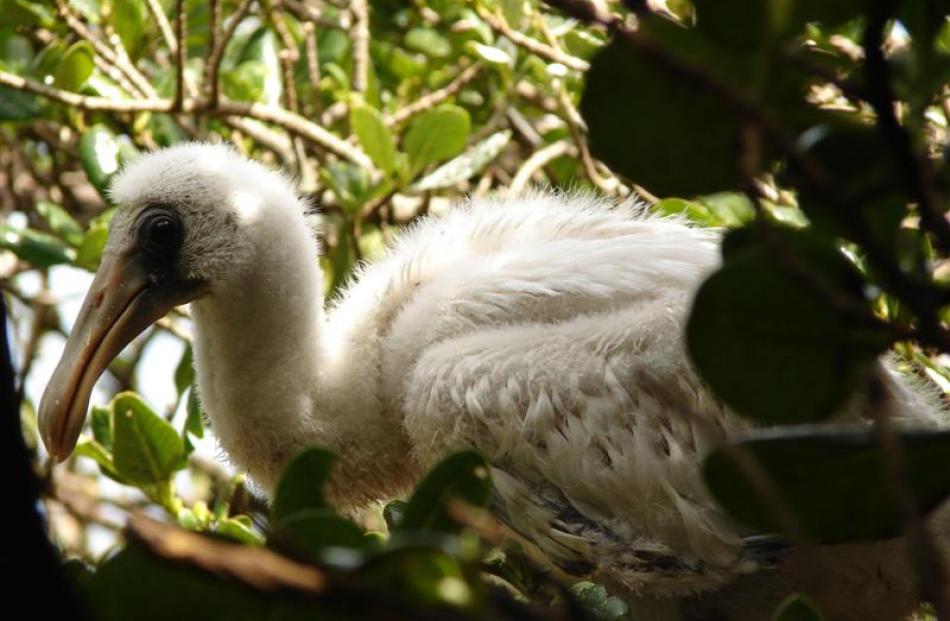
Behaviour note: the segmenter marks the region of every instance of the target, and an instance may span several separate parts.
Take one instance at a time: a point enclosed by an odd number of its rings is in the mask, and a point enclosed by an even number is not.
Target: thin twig
[[[205,99],[185,99],[181,106],[182,111],[218,115],[245,117],[276,125],[336,154],[364,168],[373,176],[379,174],[371,159],[360,149],[339,138],[322,127],[300,116],[281,108],[264,104],[222,100],[213,110]],[[34,80],[25,78],[0,70],[0,84],[19,90],[32,92],[62,103],[82,109],[121,112],[169,112],[173,110],[173,101],[166,99],[146,99],[120,100],[98,97],[85,96],[47,86]]]
[[[321,111],[321,102],[319,90],[319,84],[321,76],[319,61],[319,53],[315,25],[311,22],[304,22],[303,27],[308,71],[310,83],[310,99],[311,105],[308,116],[313,118],[319,115]]]
[[[96,35],[79,19],[74,15],[65,2],[58,0],[57,7],[60,17],[66,21],[67,25],[76,35],[90,43],[97,54],[117,68],[142,96],[151,97],[147,94],[151,86],[149,82],[147,89],[142,85],[148,82],[134,66],[123,61],[114,50]]]
[[[187,52],[187,41],[186,37],[187,23],[187,17],[184,5],[184,0],[176,0],[176,5],[175,28],[176,40],[181,43],[177,48],[175,56],[176,58],[175,66],[176,72],[176,86],[175,95],[172,106],[172,110],[182,111],[185,98],[186,97],[184,79],[185,68]]]
[[[210,0],[210,11],[208,53],[205,63],[204,81],[212,107],[217,103],[219,95],[218,74],[221,56],[216,56],[222,47],[218,40],[222,37],[221,12],[221,5],[219,0]]]
[[[389,115],[384,118],[384,124],[388,127],[392,127],[402,123],[415,115],[430,109],[444,102],[456,94],[479,74],[482,68],[481,63],[475,63],[464,70],[453,80],[449,84],[418,99],[414,102]]]
[[[369,9],[367,0],[351,0],[350,7],[354,20],[350,35],[353,51],[353,90],[361,93],[366,91],[368,84],[368,77],[370,60],[369,43],[370,39],[369,28]]]
[[[304,22],[308,21],[320,27],[338,30],[349,30],[352,24],[351,18],[349,13],[342,13],[339,18],[335,19],[326,17],[317,9],[297,0],[282,0],[282,4],[299,20]]]
[[[206,81],[209,91],[209,104],[212,109],[216,109],[219,99],[219,72],[224,53],[237,28],[249,11],[253,0],[242,0],[223,33],[216,41],[208,62]]]
[[[0,71],[0,84],[22,91],[28,91],[65,104],[87,110],[126,112],[151,111],[156,112],[167,112],[171,110],[171,102],[166,99],[117,99],[79,95],[79,94],[51,87],[31,79],[24,78],[4,71]]]
[[[147,0],[147,5],[158,26],[167,47],[172,54],[177,54],[177,40],[173,31],[170,23],[161,6],[157,0]]]
[[[516,195],[522,192],[537,172],[551,161],[565,155],[576,156],[576,147],[565,139],[546,146],[534,152],[521,166],[516,173],[508,189],[509,193]]]
[[[478,14],[491,28],[517,45],[534,54],[555,62],[562,64],[570,69],[581,72],[586,72],[590,66],[588,62],[582,59],[568,54],[551,46],[512,29],[505,19],[500,15],[479,7]]]
[[[157,95],[157,92],[150,81],[139,71],[135,67],[121,39],[109,23],[102,26],[107,40],[111,45],[115,52],[116,62],[117,66],[130,68],[129,75],[141,93],[146,97],[153,97]]]

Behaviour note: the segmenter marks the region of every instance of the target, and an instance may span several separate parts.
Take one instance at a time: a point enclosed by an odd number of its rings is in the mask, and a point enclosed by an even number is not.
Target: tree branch
[[[226,49],[237,28],[249,11],[253,0],[242,0],[221,36],[216,38],[208,63],[206,74],[206,80],[209,90],[209,104],[212,109],[216,108],[218,103],[220,90],[219,77],[220,66]]]
[[[223,100],[215,108],[211,108],[207,100],[195,99],[184,99],[180,109],[185,112],[245,117],[276,125],[300,137],[364,168],[372,175],[379,174],[369,157],[361,150],[334,135],[323,128],[299,115],[280,108],[263,104]],[[173,101],[165,99],[149,99],[119,100],[81,95],[49,86],[0,70],[0,84],[19,90],[32,92],[58,102],[86,110],[125,112],[173,112]]]
[[[175,57],[176,81],[175,96],[172,105],[172,110],[181,111],[186,97],[185,88],[184,77],[187,52],[187,41],[186,37],[187,23],[187,17],[184,5],[184,0],[176,0],[176,9],[175,28],[176,40],[181,44],[177,46]]]
[[[354,23],[351,32],[351,38],[353,49],[353,90],[362,93],[366,91],[368,84],[368,76],[370,60],[369,43],[370,38],[369,31],[369,9],[367,0],[351,0],[350,9],[354,17]]]
[[[568,54],[551,46],[512,29],[505,19],[501,16],[479,7],[478,14],[491,28],[517,45],[534,54],[554,62],[558,62],[575,71],[585,72],[589,69],[590,65],[587,61]]]
[[[177,54],[177,40],[173,31],[170,23],[162,8],[157,0],[147,0],[147,5],[149,10],[156,22],[167,46],[172,54]]]

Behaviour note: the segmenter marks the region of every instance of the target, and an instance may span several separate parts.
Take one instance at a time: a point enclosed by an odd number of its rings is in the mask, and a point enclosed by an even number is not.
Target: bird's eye
[[[166,214],[160,214],[146,220],[140,230],[143,239],[147,245],[155,249],[169,249],[173,248],[179,244],[181,237],[181,232],[179,222],[171,216]]]

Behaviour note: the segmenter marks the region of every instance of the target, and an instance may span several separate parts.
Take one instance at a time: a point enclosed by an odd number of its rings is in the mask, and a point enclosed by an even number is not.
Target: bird
[[[292,178],[218,144],[182,143],[138,157],[115,176],[110,191],[116,210],[102,260],[39,407],[40,432],[51,456],[62,462],[78,442],[94,382],[126,344],[175,306],[190,303],[197,389],[216,439],[230,460],[266,493],[272,493],[284,466],[304,446],[327,445],[338,457],[325,494],[342,511],[405,495],[429,467],[454,449],[476,449],[490,463],[497,515],[567,574],[590,576],[627,594],[642,619],[767,618],[780,597],[797,588],[808,593],[817,568],[814,556],[781,555],[736,524],[712,501],[699,476],[703,455],[753,427],[715,397],[691,366],[684,342],[684,327],[693,296],[704,278],[720,266],[721,231],[694,226],[682,218],[656,215],[633,199],[617,203],[591,194],[537,190],[513,196],[471,198],[438,217],[423,217],[406,228],[379,259],[360,265],[340,293],[325,303],[318,240]],[[816,586],[814,594],[830,619],[900,619],[916,601],[912,574],[898,541],[829,547],[820,562],[839,569],[831,599]],[[939,419],[933,400],[883,363],[876,368],[891,414],[901,424],[934,427]],[[860,393],[832,419],[837,422],[866,422],[868,401]]]

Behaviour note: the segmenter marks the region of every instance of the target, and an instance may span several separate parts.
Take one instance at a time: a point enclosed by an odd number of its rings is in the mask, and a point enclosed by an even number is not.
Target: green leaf
[[[745,194],[733,192],[724,192],[698,197],[697,201],[704,205],[712,216],[716,226],[724,226],[733,228],[745,225],[753,220],[755,213],[751,202]]]
[[[823,621],[823,617],[818,611],[816,605],[806,596],[794,594],[787,597],[780,603],[772,617],[772,621]]]
[[[193,384],[195,377],[194,372],[193,351],[191,345],[186,345],[184,351],[174,372],[174,381],[178,398],[179,400],[186,390]]]
[[[187,415],[184,427],[184,431],[191,434],[197,438],[204,438],[204,427],[203,422],[205,417],[203,409],[201,406],[196,384],[192,384],[188,394],[186,405]]]
[[[825,116],[825,122],[813,125],[799,136],[796,146],[802,154],[834,180],[836,190],[845,197],[861,197],[863,215],[869,221],[876,243],[892,248],[898,225],[907,213],[906,204],[911,198],[905,194],[892,150],[875,127],[853,116],[834,114]],[[825,197],[811,190],[811,186],[804,180],[808,177],[796,166],[791,166],[779,180],[798,187],[798,201],[803,211],[816,226],[847,238],[852,236],[851,223],[856,214],[828,202]]]
[[[241,63],[233,70],[224,73],[222,80],[224,94],[229,98],[240,101],[263,101],[265,97],[265,85],[268,76],[266,66],[261,61],[250,60]]]
[[[342,517],[330,508],[308,509],[294,512],[284,517],[273,534],[272,542],[280,550],[301,556],[307,560],[315,562],[321,560],[321,553],[328,547],[341,547],[360,550],[365,548],[369,542],[364,536],[363,531],[354,523]]]
[[[139,0],[112,0],[112,10],[109,14],[109,23],[114,29],[128,53],[134,59],[144,47],[143,34],[144,36],[150,18],[146,3]]]
[[[619,36],[593,58],[579,109],[588,125],[592,152],[617,172],[646,187],[655,194],[687,196],[715,192],[736,186],[739,177],[740,143],[740,124],[732,108],[700,84],[670,71],[647,56],[633,52]]]
[[[231,518],[225,518],[218,521],[214,528],[215,532],[229,538],[245,544],[254,545],[262,545],[264,542],[263,537],[252,528],[240,520]]]
[[[234,621],[257,621],[267,618],[268,609],[278,596],[259,592],[236,581],[183,563],[163,559],[153,554],[140,544],[133,542],[103,562],[92,581],[90,603],[101,621],[126,621],[131,618],[140,621],[166,621],[170,619],[228,619]]]
[[[360,583],[398,593],[406,600],[423,606],[446,605],[464,607],[473,603],[474,595],[470,586],[465,581],[465,573],[459,560],[434,547],[417,545],[390,550],[372,558],[356,573]]]
[[[23,0],[0,0],[0,27],[9,26],[40,27],[51,27],[55,22],[54,13],[42,2]]]
[[[512,56],[507,52],[497,47],[486,45],[476,41],[470,41],[466,46],[470,52],[477,56],[486,63],[500,67],[508,67],[512,62]]]
[[[470,148],[460,155],[444,164],[418,181],[412,188],[417,191],[425,191],[450,187],[467,180],[480,172],[501,153],[510,141],[512,134],[511,130],[503,130],[493,134]]]
[[[54,73],[54,85],[59,88],[70,91],[79,91],[93,71],[94,65],[93,60],[94,54],[91,44],[85,41],[79,41],[68,48],[59,62]]]
[[[108,225],[100,223],[92,224],[83,236],[79,246],[75,261],[75,265],[94,272],[98,267],[100,263],[102,254],[108,238]]]
[[[112,411],[108,408],[97,406],[91,407],[91,426],[95,440],[107,450],[111,450],[113,445],[112,416]]]
[[[33,59],[30,70],[32,76],[45,83],[52,77],[67,49],[66,43],[60,40],[54,40],[44,47]]]
[[[4,86],[0,86],[0,121],[22,121],[31,120],[37,117],[41,114],[41,108],[38,98],[34,95],[20,91]]]
[[[128,480],[119,473],[114,464],[112,456],[107,449],[95,441],[84,441],[79,443],[73,454],[86,457],[93,459],[99,466],[102,474],[122,484],[131,484]]]
[[[73,246],[77,246],[81,243],[83,236],[83,232],[81,227],[69,213],[59,205],[46,200],[38,200],[35,205],[36,211],[47,223],[52,231],[61,238]]]
[[[446,58],[452,54],[452,47],[450,41],[443,36],[440,32],[431,28],[417,27],[412,29],[405,35],[404,44],[406,48],[425,54],[430,57],[439,59]]]
[[[459,529],[456,523],[447,512],[447,504],[457,499],[476,506],[485,506],[490,496],[492,488],[487,465],[482,457],[474,451],[463,451],[451,455],[432,468],[415,490],[407,504],[398,530],[416,530],[427,529],[448,532],[455,532]]]
[[[748,228],[734,231],[723,241],[724,265],[704,282],[696,295],[686,330],[688,350],[698,370],[717,395],[740,414],[771,424],[813,421],[828,417],[844,404],[864,379],[877,356],[888,344],[887,336],[868,323],[863,326],[833,304],[828,295],[815,289],[817,281],[856,308],[870,313],[857,272],[835,246],[808,232],[772,227],[772,247],[764,244],[756,230]],[[789,262],[809,275],[812,281],[790,272]],[[776,256],[777,248],[783,249],[785,259]]]
[[[716,226],[719,224],[716,218],[710,211],[708,207],[698,202],[689,201],[684,199],[671,197],[663,199],[654,204],[651,208],[657,213],[666,216],[674,216],[683,215],[693,222],[705,226]]]
[[[100,124],[92,127],[80,138],[78,146],[80,161],[90,181],[103,197],[108,201],[108,183],[112,175],[119,171],[119,162],[118,158],[120,150],[114,135],[106,126]]]
[[[357,136],[365,152],[380,169],[387,173],[392,173],[395,166],[395,146],[392,135],[385,125],[379,112],[373,107],[366,104],[356,104],[350,108],[350,124],[353,131]]]
[[[323,509],[328,507],[321,490],[329,478],[334,457],[331,451],[320,447],[310,447],[301,451],[289,462],[282,475],[275,491],[271,508],[271,517],[273,522],[278,524],[295,512],[310,509]]]
[[[445,105],[422,114],[413,120],[406,133],[404,140],[404,147],[408,155],[412,177],[430,164],[454,156],[464,148],[470,129],[471,122],[468,112],[458,106]]]
[[[48,267],[54,265],[73,262],[75,252],[62,241],[56,237],[29,229],[19,229],[0,223],[0,248],[12,251],[16,256],[34,267]]]
[[[364,169],[349,162],[333,162],[320,169],[320,177],[333,191],[343,208],[348,212],[353,213],[358,212],[362,205],[366,196],[370,193],[370,187],[368,175]]]
[[[158,415],[135,393],[123,392],[116,396],[110,404],[114,418],[113,456],[116,468],[122,475],[138,485],[155,485],[167,482],[175,471],[181,468],[184,457],[184,448],[182,440],[170,423]]]
[[[877,540],[897,536],[904,531],[905,517],[892,497],[889,479],[885,472],[886,459],[875,433],[866,427],[838,428],[805,426],[754,432],[739,444],[744,454],[756,460],[806,535],[816,543],[823,544]],[[950,431],[900,431],[907,476],[906,488],[923,514],[935,508],[950,494],[950,469],[945,468],[946,456],[950,450]],[[781,533],[780,522],[730,454],[730,449],[719,448],[706,459],[703,468],[705,482],[716,501],[735,519],[761,533]]]

